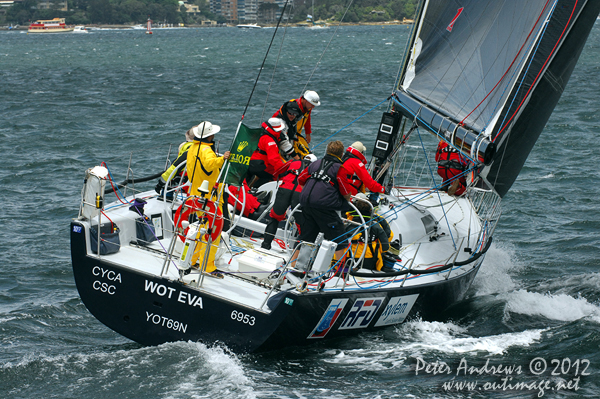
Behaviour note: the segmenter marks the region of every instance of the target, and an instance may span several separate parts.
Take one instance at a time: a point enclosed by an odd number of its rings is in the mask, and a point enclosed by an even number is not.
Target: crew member
[[[368,243],[365,242],[364,226],[357,227],[351,224],[347,229],[355,234],[351,239],[352,252],[355,259],[359,259],[366,247],[366,250],[362,266],[364,269],[375,270],[385,272],[392,272],[396,270],[384,264],[384,254],[390,249],[390,235],[385,230],[380,222],[371,222],[372,218],[372,209],[365,196],[364,199],[358,198],[354,203],[368,227]],[[350,220],[361,223],[361,219],[357,216],[355,210],[348,214]]]
[[[312,129],[311,122],[311,113],[314,107],[321,105],[319,95],[315,91],[307,90],[301,97],[297,99],[293,99],[284,104],[285,105],[291,102],[296,102],[299,106],[301,118],[296,122],[297,133],[301,133],[304,128],[304,136],[308,144],[311,142]]]
[[[180,144],[178,151],[178,156],[168,169],[162,174],[154,190],[159,194],[159,199],[163,199],[163,191],[167,181],[175,169],[178,169],[171,181],[169,186],[173,186],[175,182],[179,183],[179,182],[183,183],[187,180],[180,180],[183,179],[187,179],[187,177],[183,176],[183,162],[187,160],[187,152],[193,143],[194,139],[194,135],[191,128],[185,132],[186,141]],[[167,192],[167,199],[170,200],[173,198],[173,192]]]
[[[300,241],[314,242],[319,232],[323,232],[325,239],[338,243],[335,254],[337,260],[342,258],[346,247],[345,227],[342,220],[338,214],[344,203],[350,199],[351,191],[346,172],[342,167],[341,158],[344,152],[344,147],[342,141],[331,141],[327,146],[325,157],[309,165],[298,178],[299,184],[304,186],[300,196],[304,220],[301,226]],[[292,262],[297,256],[297,250],[293,257]]]
[[[293,143],[295,152],[301,157],[303,157],[310,153],[308,146],[312,132],[311,121],[310,117],[312,109],[316,104],[320,104],[319,97],[314,91],[314,96],[307,96],[313,101],[312,103],[305,99],[303,95],[300,99],[293,99],[286,102],[282,106],[273,116],[278,117],[284,120],[288,124],[289,130],[288,136]],[[309,135],[307,139],[301,134],[303,127],[305,134]]]
[[[219,197],[218,191],[223,190],[220,185],[217,190],[213,190],[216,184],[220,169],[223,165],[225,160],[229,158],[231,152],[227,151],[219,158],[214,151],[214,135],[220,131],[220,126],[207,122],[203,122],[191,129],[194,136],[194,141],[188,151],[187,163],[186,168],[188,177],[191,183],[190,194],[197,196],[203,196],[214,201]],[[223,275],[217,271],[215,264],[215,258],[220,239],[220,234],[212,243],[210,249],[207,263],[204,271],[218,278],[223,278]],[[192,265],[195,265],[199,259],[203,260],[206,249],[206,243],[201,243],[197,245],[192,258]],[[208,180],[209,192],[203,195],[198,189],[204,180]],[[222,213],[223,211],[224,194],[221,191],[220,200],[218,206]],[[198,215],[200,218],[204,216],[200,213]]]
[[[348,173],[347,178],[352,186],[351,191],[352,195],[355,195],[359,192],[365,192],[365,186],[372,192],[381,193],[385,193],[384,187],[382,186],[371,177],[366,167],[366,157],[365,159],[366,147],[361,142],[357,141],[347,148],[343,158],[343,168]]]
[[[248,174],[246,179],[250,187],[260,187],[261,185],[274,180],[276,171],[281,169],[285,163],[280,155],[280,151],[288,156],[293,155],[293,148],[286,134],[288,127],[282,118],[271,118],[262,124],[263,133],[259,140],[257,149],[253,153],[249,162]]]
[[[286,212],[289,206],[293,209],[299,204],[302,187],[297,180],[299,176],[309,164],[317,160],[315,154],[309,154],[302,160],[297,160],[286,163],[282,169],[277,172],[281,180],[280,184],[277,191],[274,204],[269,215],[270,219],[265,229],[265,234],[261,248],[267,249],[271,249],[271,245],[278,228],[279,223],[285,219]],[[303,223],[302,212],[299,210],[294,213],[294,219],[300,227]]]
[[[468,165],[466,158],[459,153],[456,149],[451,146],[445,141],[441,140],[438,145],[437,150],[435,155],[435,159],[438,164],[437,173],[442,177],[443,181],[440,190],[447,191],[449,195],[453,195],[460,196],[466,191],[466,178],[463,172],[467,169]]]

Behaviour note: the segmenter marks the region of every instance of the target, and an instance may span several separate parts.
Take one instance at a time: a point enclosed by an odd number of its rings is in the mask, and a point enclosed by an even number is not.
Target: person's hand
[[[166,182],[161,177],[155,187],[155,192],[156,190],[157,194],[160,194],[165,186]]]
[[[230,151],[226,151],[223,155],[223,157],[226,161],[230,156]]]
[[[311,134],[307,134],[306,137],[307,144],[308,143],[312,142],[311,141]]]

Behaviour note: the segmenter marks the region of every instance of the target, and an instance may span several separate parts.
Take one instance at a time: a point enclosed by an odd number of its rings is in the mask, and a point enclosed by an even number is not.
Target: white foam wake
[[[552,320],[567,321],[574,321],[586,317],[590,317],[597,322],[600,322],[600,308],[590,303],[584,298],[575,298],[566,294],[544,294],[527,291],[522,289],[513,292],[502,294],[501,298],[507,301],[506,312],[511,312],[533,316],[542,316]]]
[[[481,355],[485,356],[503,354],[511,347],[527,347],[541,340],[544,330],[537,329],[518,332],[479,337],[469,336],[466,328],[447,322],[410,321],[399,326],[396,331],[399,336],[396,342],[392,341],[388,337],[378,342],[371,341],[359,349],[341,350],[331,350],[326,352],[323,358],[324,362],[339,364],[360,370],[368,370],[372,371],[383,370],[397,367],[408,362],[410,358],[438,356],[442,354],[446,355],[463,354]]]
[[[516,254],[516,250],[511,246],[505,243],[499,245],[493,243],[487,253],[483,263],[473,284],[477,296],[489,295],[511,291],[517,288],[517,283],[512,279],[511,275],[519,271],[523,266],[517,261]]]
[[[406,349],[411,351],[411,356],[422,355],[432,352],[455,353],[476,353],[485,352],[489,354],[502,354],[508,349],[515,346],[526,347],[540,340],[544,330],[539,329],[477,337],[468,336],[465,328],[449,323],[416,321],[404,324],[401,328],[401,334],[412,341],[406,345]]]

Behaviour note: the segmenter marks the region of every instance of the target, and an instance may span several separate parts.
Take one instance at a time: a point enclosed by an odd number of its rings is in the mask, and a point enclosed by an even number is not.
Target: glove
[[[160,194],[164,188],[166,183],[162,177],[160,177],[158,182],[155,187],[155,192],[156,190],[157,194]]]

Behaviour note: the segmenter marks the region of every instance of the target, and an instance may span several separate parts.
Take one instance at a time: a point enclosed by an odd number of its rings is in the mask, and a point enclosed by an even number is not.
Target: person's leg
[[[303,224],[301,227],[301,233],[298,241],[314,242],[320,231],[318,223],[313,214],[315,210],[314,208],[304,207],[302,211],[303,211],[304,219]],[[297,246],[295,250],[290,259],[290,263],[293,268],[299,253],[299,246]]]
[[[291,190],[280,187],[277,191],[274,204],[269,215],[270,219],[265,229],[265,234],[261,247],[265,249],[270,249],[280,221],[284,220],[287,209],[289,205],[292,193]]]

